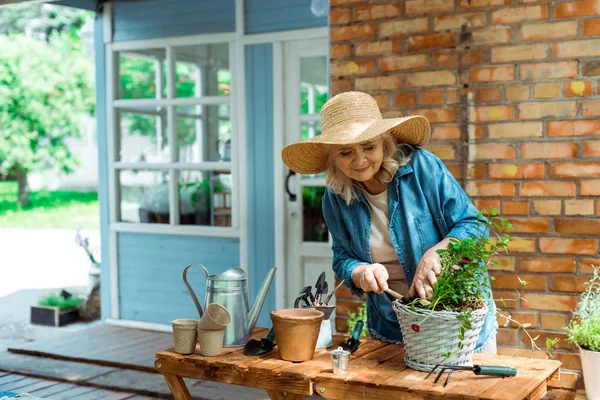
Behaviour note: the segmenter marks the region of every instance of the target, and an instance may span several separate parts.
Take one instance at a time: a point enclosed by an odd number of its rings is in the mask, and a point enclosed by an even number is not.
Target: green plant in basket
[[[593,276],[587,284],[587,288],[581,295],[578,304],[577,310],[574,314],[574,317],[567,328],[568,334],[567,340],[571,343],[585,350],[596,352],[600,352],[600,267],[593,266]]]
[[[73,296],[66,298],[60,295],[51,295],[38,301],[38,306],[43,306],[58,307],[60,311],[68,310],[70,309],[79,308],[82,304],[84,300],[78,296]]]

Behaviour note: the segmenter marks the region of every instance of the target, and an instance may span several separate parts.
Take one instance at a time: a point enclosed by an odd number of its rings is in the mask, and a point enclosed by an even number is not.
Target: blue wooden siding
[[[204,265],[211,274],[221,273],[227,269],[239,265],[239,240],[237,239],[127,233],[118,233],[119,296],[120,317],[123,319],[168,324],[175,318],[198,318],[198,313],[191,298],[182,282],[181,274],[186,265],[196,263]],[[194,268],[188,272],[188,280],[196,293],[204,308],[205,284],[204,273],[198,268]]]
[[[144,0],[140,1],[114,0],[113,5],[113,41],[119,41],[203,34],[230,32],[235,32],[235,0]]]
[[[328,26],[328,16],[316,18],[310,11],[311,0],[245,0],[245,27],[246,33],[262,33],[298,29],[320,27],[324,27]]]
[[[250,291],[253,299],[256,294],[265,276],[270,268],[275,266],[274,189],[273,114],[273,57],[271,44],[246,46],[246,107],[247,111],[248,205],[248,230],[249,254],[248,266],[250,273]],[[262,326],[270,326],[271,322],[268,312],[275,309],[275,281],[274,279],[258,322]],[[277,273],[283,273],[280,269]]]

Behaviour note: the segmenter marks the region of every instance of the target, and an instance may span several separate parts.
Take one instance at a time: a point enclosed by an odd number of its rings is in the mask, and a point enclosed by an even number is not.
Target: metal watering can
[[[183,282],[190,294],[195,304],[201,319],[203,314],[202,308],[193,290],[187,280],[187,273],[189,268],[195,266],[201,268],[206,277],[206,290],[205,305],[212,303],[217,303],[225,307],[231,315],[233,321],[226,327],[223,347],[229,347],[244,346],[249,340],[264,302],[277,268],[271,268],[262,285],[251,308],[249,306],[249,296],[247,276],[244,270],[238,267],[231,268],[221,274],[211,275],[203,265],[193,264],[185,267],[182,276]]]

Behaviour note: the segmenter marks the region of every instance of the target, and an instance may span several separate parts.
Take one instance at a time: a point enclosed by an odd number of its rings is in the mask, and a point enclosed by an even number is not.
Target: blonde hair
[[[380,136],[383,141],[383,160],[380,169],[375,175],[375,179],[382,183],[388,184],[392,181],[398,169],[402,166],[406,165],[410,160],[410,156],[404,154],[401,148],[390,134],[385,133]],[[364,187],[362,183],[347,177],[336,165],[330,154],[327,162],[326,179],[326,184],[332,192],[341,196],[345,201],[348,206],[354,201],[359,199],[359,190]]]

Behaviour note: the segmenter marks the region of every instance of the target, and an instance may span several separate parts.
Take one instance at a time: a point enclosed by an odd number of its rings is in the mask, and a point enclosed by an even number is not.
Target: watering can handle
[[[186,266],[183,272],[182,277],[183,282],[191,296],[195,304],[199,314],[202,319],[203,313],[202,307],[195,294],[195,293],[189,284],[187,280],[187,272],[190,267],[195,266],[201,268],[205,274],[206,278],[208,278],[209,274],[206,268],[199,264],[193,264]]]

